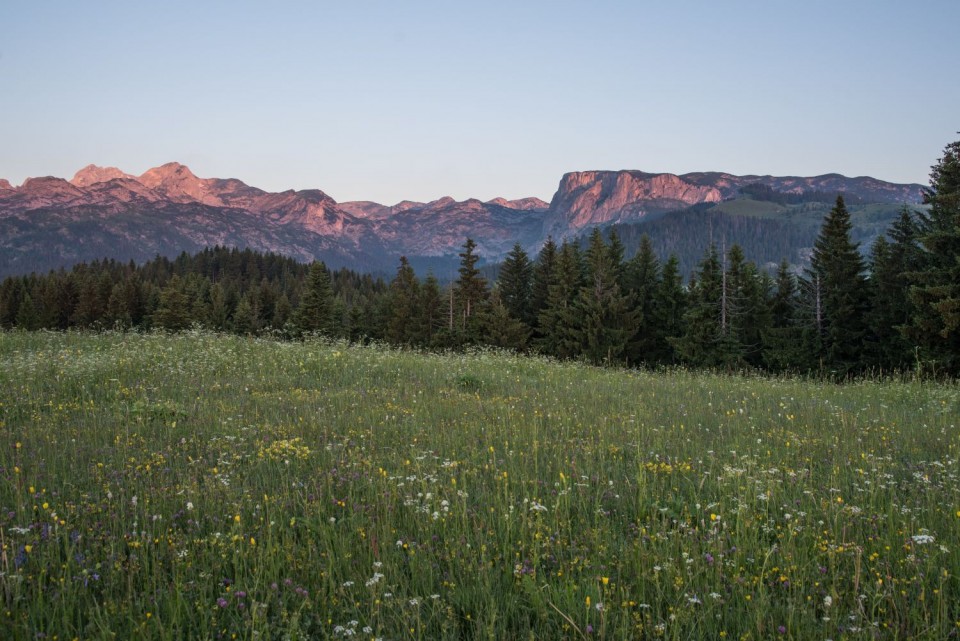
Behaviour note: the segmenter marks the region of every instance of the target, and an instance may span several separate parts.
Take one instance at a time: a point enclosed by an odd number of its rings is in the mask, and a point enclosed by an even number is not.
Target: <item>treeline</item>
[[[784,260],[774,276],[747,259],[741,246],[709,247],[685,285],[676,254],[661,260],[648,237],[641,238],[636,254],[625,260],[624,244],[614,228],[607,237],[595,229],[587,244],[547,242],[535,260],[516,244],[491,283],[479,269],[473,240],[464,243],[457,279],[445,287],[431,274],[421,280],[404,257],[390,283],[346,270],[331,272],[320,261],[307,266],[279,256],[216,248],[172,261],[160,257],[140,267],[108,261],[78,266],[71,271],[6,279],[0,286],[0,326],[30,329],[81,327],[163,328],[175,331],[198,325],[221,331],[297,338],[312,332],[357,341],[374,340],[425,348],[458,348],[474,345],[489,345],[602,364],[649,366],[683,364],[698,367],[812,373],[838,378],[873,372],[923,368],[926,374],[960,375],[960,141],[949,145],[932,174],[927,213],[904,208],[886,236],[876,239],[866,260],[851,237],[850,214],[839,196],[816,237],[810,268],[795,275]]]
[[[292,335],[297,311],[301,306],[310,266],[280,255],[217,247],[192,255],[184,253],[173,260],[160,256],[142,265],[109,260],[78,264],[68,271],[62,269],[45,274],[6,278],[0,285],[0,326],[7,328],[44,329],[92,328],[97,329],[164,329],[176,331],[198,325],[219,331],[256,334],[269,331],[284,331]],[[344,328],[344,337],[353,338],[376,333],[375,309],[388,289],[384,280],[344,269],[331,272],[323,268],[332,295],[329,329]]]

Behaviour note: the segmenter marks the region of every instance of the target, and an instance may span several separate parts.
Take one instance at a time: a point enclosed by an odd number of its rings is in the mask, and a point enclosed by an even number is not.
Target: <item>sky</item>
[[[396,201],[536,196],[549,201],[565,171],[635,169],[651,172],[723,171],[736,174],[815,175],[832,172],[927,184],[931,167],[960,130],[960,0],[660,1],[509,1],[456,2],[341,0],[337,2],[217,1],[4,0],[0,5],[0,176],[17,185],[29,176],[71,176],[87,163],[118,167],[133,175],[169,161],[181,161],[201,177],[233,177],[266,190],[320,188],[337,200]]]

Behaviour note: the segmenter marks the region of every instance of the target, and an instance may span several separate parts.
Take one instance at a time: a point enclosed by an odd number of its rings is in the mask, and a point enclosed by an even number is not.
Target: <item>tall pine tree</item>
[[[391,283],[388,298],[389,313],[385,330],[385,337],[388,342],[395,344],[412,344],[417,342],[421,336],[419,309],[419,282],[412,267],[405,256],[401,256],[396,276]]]
[[[538,319],[538,338],[535,344],[543,353],[560,358],[572,358],[579,354],[580,342],[576,332],[574,304],[583,281],[582,260],[578,249],[575,244],[564,242],[557,254],[554,281],[551,285],[545,308],[541,312]]]
[[[539,326],[539,315],[547,308],[550,288],[556,281],[556,267],[558,248],[551,236],[547,240],[539,253],[533,269],[531,288],[530,311],[532,323],[535,327],[535,338],[540,339]]]
[[[864,366],[863,351],[867,334],[866,315],[868,308],[868,294],[864,261],[851,237],[852,224],[842,196],[838,196],[835,205],[825,219],[815,244],[811,262],[810,279],[818,289],[821,314],[819,328],[822,344],[821,355],[826,372],[835,377],[841,378],[860,371]]]
[[[932,169],[930,180],[931,187],[925,198],[931,209],[918,237],[923,251],[921,265],[911,276],[912,285],[910,296],[916,308],[907,334],[922,348],[922,358],[940,370],[953,375],[960,375],[960,140],[947,145],[940,160]]]
[[[591,236],[587,254],[587,283],[580,289],[575,305],[572,321],[579,338],[580,353],[593,364],[622,362],[628,345],[637,330],[637,313],[633,308],[633,296],[621,292],[617,276],[622,266],[616,262],[617,256],[604,242],[600,229],[595,229]]]
[[[660,280],[660,266],[648,235],[643,234],[638,251],[625,267],[624,274],[624,290],[633,297],[637,329],[627,351],[629,361],[635,364],[655,360],[661,339],[659,321],[656,311]]]
[[[457,342],[476,344],[482,342],[483,326],[483,316],[489,301],[490,294],[486,279],[482,277],[477,266],[479,256],[474,253],[477,244],[468,237],[463,247],[463,251],[459,254],[461,260],[457,278],[453,288],[453,303],[451,323],[454,334],[458,336]]]
[[[533,272],[533,265],[521,245],[517,242],[501,265],[497,284],[502,304],[506,309],[510,317],[520,321],[528,327],[532,326],[533,322],[531,300],[531,292]]]
[[[683,335],[670,340],[680,359],[685,362],[695,366],[715,367],[723,364],[725,359],[720,349],[722,344],[721,315],[723,284],[723,271],[716,245],[711,245],[701,263],[694,282],[690,288],[686,310],[683,319]]]
[[[335,319],[334,298],[331,276],[324,263],[320,261],[314,261],[311,265],[301,294],[299,303],[293,315],[293,329],[300,334],[314,332],[333,336]]]

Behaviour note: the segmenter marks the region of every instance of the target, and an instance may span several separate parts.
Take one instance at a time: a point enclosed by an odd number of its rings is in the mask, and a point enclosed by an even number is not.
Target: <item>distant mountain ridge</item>
[[[390,206],[368,201],[338,202],[319,189],[266,192],[236,179],[199,178],[186,166],[173,161],[134,176],[114,167],[84,166],[70,181],[54,177],[29,178],[17,188],[0,178],[0,275],[41,271],[97,258],[144,261],[158,254],[172,255],[218,244],[275,252],[303,260],[322,259],[333,265],[371,271],[392,270],[400,254],[417,257],[455,256],[467,236],[476,240],[478,254],[489,259],[501,258],[516,242],[535,252],[549,235],[557,239],[573,238],[594,226],[641,221],[650,216],[707,203],[719,203],[737,196],[742,186],[757,183],[788,193],[843,192],[874,203],[920,203],[925,189],[921,185],[889,183],[868,177],[847,178],[836,173],[813,177],[737,176],[716,171],[681,175],[635,171],[583,171],[564,174],[550,204],[536,198],[455,201],[448,197],[425,203],[405,201]]]

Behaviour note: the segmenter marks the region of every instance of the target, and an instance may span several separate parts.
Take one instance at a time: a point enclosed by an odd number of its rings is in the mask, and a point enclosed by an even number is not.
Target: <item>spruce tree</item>
[[[643,234],[638,251],[626,265],[624,271],[624,291],[633,296],[635,317],[637,329],[627,351],[628,360],[632,363],[650,362],[656,359],[662,339],[656,311],[660,278],[660,267],[648,235]]]
[[[925,199],[930,209],[920,231],[919,240],[923,250],[918,269],[910,275],[911,284],[910,297],[915,309],[907,334],[921,347],[923,360],[930,363],[940,371],[954,375],[960,374],[960,140],[947,145],[942,156],[930,173],[930,188]]]
[[[228,328],[232,311],[227,304],[227,296],[224,288],[222,284],[218,282],[212,285],[210,292],[210,305],[207,311],[207,317],[210,328],[217,331],[226,331]]]
[[[270,321],[270,326],[275,330],[284,330],[291,317],[293,311],[292,306],[286,293],[280,293],[274,306],[272,317]]]
[[[528,327],[532,326],[533,322],[531,307],[531,292],[533,272],[533,265],[521,245],[517,242],[501,265],[497,286],[502,303],[511,317],[522,322]]]
[[[852,224],[842,196],[838,196],[834,207],[825,219],[815,244],[811,261],[810,278],[817,286],[821,304],[820,331],[822,343],[822,356],[825,369],[834,377],[843,378],[864,368],[863,352],[867,333],[866,318],[868,303],[864,261],[851,237]]]
[[[907,253],[881,235],[873,243],[869,260],[870,274],[869,284],[870,304],[868,315],[869,343],[867,353],[870,366],[886,370],[899,370],[909,368],[913,363],[913,347],[901,331],[910,321],[914,312],[909,296],[909,282],[906,275],[912,270],[906,264]],[[903,221],[898,219],[896,225]]]
[[[184,284],[179,275],[174,275],[163,289],[160,294],[157,308],[153,314],[152,323],[154,327],[158,327],[173,331],[180,331],[186,329],[190,326],[191,320],[189,313],[190,301],[185,291]]]
[[[724,360],[719,349],[722,337],[721,326],[721,304],[723,285],[723,271],[716,245],[711,245],[701,262],[694,282],[690,288],[687,307],[683,320],[683,335],[670,341],[682,361],[695,366],[715,367],[722,364]]]
[[[17,312],[16,321],[16,326],[21,329],[31,331],[36,330],[40,328],[40,318],[37,310],[29,293],[25,293],[21,301]]]
[[[576,245],[564,242],[557,254],[554,282],[551,286],[547,302],[538,319],[538,338],[535,344],[543,353],[560,358],[571,358],[579,354],[580,344],[575,327],[574,303],[583,282],[583,271],[580,255]]]
[[[126,293],[127,281],[119,282],[114,285],[109,298],[106,311],[106,321],[109,326],[123,328],[129,328],[133,326],[132,315],[128,306]]]
[[[628,345],[635,333],[637,313],[633,308],[633,296],[621,292],[617,277],[619,266],[614,263],[615,257],[604,242],[599,229],[594,229],[587,252],[587,282],[580,289],[575,303],[573,316],[570,320],[579,340],[579,352],[590,362],[595,364],[621,362]]]
[[[241,298],[233,314],[232,325],[233,331],[238,334],[245,335],[254,335],[258,333],[260,329],[259,301],[253,290],[248,290]]]
[[[725,297],[727,328],[727,343],[733,347],[727,365],[732,366],[744,366],[759,367],[762,363],[762,334],[770,324],[770,316],[768,306],[768,298],[771,285],[768,276],[760,272],[752,261],[746,261],[741,247],[735,243],[728,253],[728,261],[729,265],[725,282],[727,292]]]
[[[525,348],[531,331],[527,325],[512,315],[502,300],[498,290],[494,289],[491,296],[491,302],[484,321],[484,342],[492,346],[519,351]]]
[[[539,338],[539,316],[547,306],[550,288],[556,281],[556,265],[558,249],[551,236],[549,237],[538,255],[532,274],[530,301],[530,308],[531,324],[535,326],[535,336]]]
[[[687,293],[683,286],[683,282],[679,267],[679,260],[676,254],[671,254],[663,265],[655,298],[653,327],[654,337],[652,348],[644,357],[647,362],[662,364],[675,364],[678,360],[672,341],[680,337],[684,331],[684,317],[687,306]]]
[[[405,256],[401,256],[396,277],[391,281],[388,299],[389,314],[385,330],[385,337],[388,342],[395,344],[412,344],[417,341],[421,333],[418,326],[420,321],[418,312],[419,300],[419,282],[412,267]]]
[[[421,288],[417,307],[419,316],[418,323],[419,335],[416,339],[417,343],[424,346],[435,346],[435,338],[444,325],[444,314],[442,294],[438,280],[432,272],[427,275]]]
[[[799,318],[797,282],[788,262],[784,258],[779,265],[775,281],[774,292],[769,302],[769,326],[761,332],[763,365],[775,371],[785,371],[801,369],[807,358],[804,352],[806,344]]]
[[[21,278],[7,278],[0,285],[0,327],[8,328],[13,327],[17,324],[17,317],[20,305],[25,295],[25,289]]]
[[[625,268],[624,260],[625,256],[625,247],[616,228],[612,228],[609,234],[608,256],[613,270],[614,278],[623,290],[624,286],[623,279]]]
[[[102,321],[106,314],[106,307],[108,300],[101,297],[101,291],[99,279],[91,269],[76,275],[78,298],[70,320],[72,325],[85,328],[93,326]],[[188,302],[185,298],[184,304],[185,309],[178,313],[189,316]],[[178,278],[177,286],[182,285]]]
[[[454,285],[454,308],[453,327],[455,332],[459,332],[459,342],[465,342],[471,344],[482,342],[482,315],[489,302],[489,290],[486,279],[481,276],[479,269],[475,266],[480,258],[474,252],[476,244],[472,239],[468,238],[463,247],[463,251],[459,254],[461,261],[458,271],[459,276]]]
[[[298,305],[293,317],[293,327],[299,333],[317,332],[333,336],[335,317],[335,304],[330,274],[323,262],[316,261],[311,264]]]

